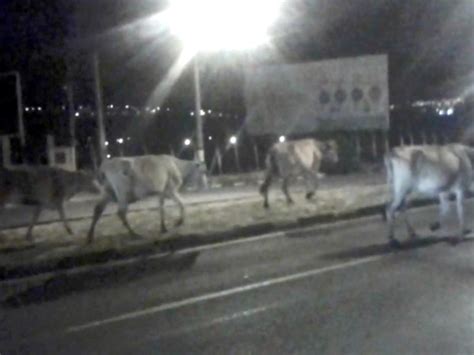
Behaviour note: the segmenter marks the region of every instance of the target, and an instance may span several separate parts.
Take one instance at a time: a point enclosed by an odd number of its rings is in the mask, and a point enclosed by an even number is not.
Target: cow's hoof
[[[264,209],[267,209],[267,211],[270,207],[268,203],[266,201],[263,205]]]
[[[306,199],[309,200],[310,200],[314,197],[315,193],[313,191],[311,192],[306,193]]]
[[[434,232],[435,231],[439,230],[441,228],[441,224],[439,222],[435,222],[431,224],[430,223],[429,229],[430,227],[430,230]]]
[[[289,200],[287,200],[287,204],[289,205],[293,205],[294,203],[295,202],[291,199]]]
[[[169,230],[165,227],[162,227],[161,229],[161,233],[167,233],[168,231]]]
[[[398,240],[393,238],[394,239],[390,239],[389,244],[389,246],[396,249],[400,249],[401,248],[401,244]]]
[[[184,222],[181,218],[180,220],[178,220],[175,224],[176,227],[178,227],[184,224]]]

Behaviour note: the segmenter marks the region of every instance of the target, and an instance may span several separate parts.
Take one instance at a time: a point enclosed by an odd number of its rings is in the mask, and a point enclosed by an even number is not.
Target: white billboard
[[[388,62],[386,54],[365,56],[304,63],[271,65],[248,68],[246,72],[244,93],[247,113],[247,126],[249,133],[256,135],[271,134],[301,134],[319,131],[338,130],[369,130],[378,129],[387,130],[389,125]]]

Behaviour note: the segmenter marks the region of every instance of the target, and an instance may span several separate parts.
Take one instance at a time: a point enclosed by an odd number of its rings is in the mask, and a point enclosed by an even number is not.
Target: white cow
[[[99,193],[99,186],[93,175],[82,171],[71,172],[56,168],[43,166],[31,166],[12,169],[0,169],[0,209],[7,204],[34,206],[33,218],[28,228],[26,235],[26,240],[32,240],[32,230],[36,223],[43,208],[53,209],[57,209],[66,230],[69,234],[73,234],[72,230],[66,220],[64,209],[64,202],[79,192]]]
[[[388,223],[388,237],[392,246],[399,246],[398,242],[394,236],[394,221],[396,211],[400,209],[404,212],[408,195],[412,192],[417,192],[429,196],[438,196],[440,203],[440,209],[439,222],[432,226],[432,230],[442,226],[443,219],[449,210],[449,195],[454,193],[456,197],[457,214],[459,222],[459,236],[463,237],[465,229],[463,202],[472,180],[473,174],[471,160],[474,156],[474,150],[464,145],[459,144],[439,145],[430,145],[410,146],[393,148],[385,157],[385,163],[388,181],[392,191],[392,201],[386,206],[386,215]],[[405,221],[410,236],[417,236],[405,213],[404,213]]]
[[[259,189],[264,198],[264,207],[269,208],[268,197],[268,191],[274,177],[279,177],[283,178],[282,189],[289,205],[293,202],[288,190],[289,182],[301,174],[305,179],[307,187],[307,199],[312,198],[318,185],[319,178],[318,174],[322,161],[327,161],[333,163],[338,163],[338,151],[336,142],[332,140],[328,141],[320,141],[313,139],[302,139],[291,141],[276,143],[271,147],[267,154],[266,161],[266,173],[264,181]]]
[[[202,177],[206,170],[203,164],[196,161],[181,160],[169,155],[146,155],[137,157],[114,158],[104,161],[100,168],[100,173],[104,187],[103,197],[95,206],[93,218],[88,235],[88,242],[92,243],[94,236],[94,229],[106,206],[109,202],[114,201],[118,203],[118,215],[124,225],[132,235],[137,235],[130,226],[126,216],[129,204],[149,196],[158,195],[160,203],[161,231],[166,232],[164,204],[165,198],[171,198],[179,205],[180,215],[177,225],[184,223],[185,217],[185,209],[178,192],[182,185],[193,178]]]

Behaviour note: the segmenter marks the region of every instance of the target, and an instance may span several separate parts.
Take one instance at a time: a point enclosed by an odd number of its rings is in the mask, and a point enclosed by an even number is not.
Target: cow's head
[[[330,141],[325,141],[322,145],[321,149],[323,154],[323,158],[327,161],[334,164],[338,163],[339,159],[338,154],[338,149],[337,142],[334,140],[328,140]]]

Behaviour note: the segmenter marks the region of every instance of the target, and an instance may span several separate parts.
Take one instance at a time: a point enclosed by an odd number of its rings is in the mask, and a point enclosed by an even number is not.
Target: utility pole
[[[199,65],[198,56],[196,55],[193,61],[194,76],[195,96],[195,105],[196,127],[197,151],[196,150],[197,160],[205,165],[205,155],[203,133],[203,126],[201,110],[201,95],[200,86]],[[208,188],[208,184],[207,177],[203,174],[202,180],[202,184],[203,188]]]
[[[70,74],[70,70],[68,67],[68,81],[65,87],[68,106],[68,116],[69,140],[71,148],[72,154],[72,160],[74,167],[74,171],[77,167],[76,156],[76,150],[77,144],[76,139],[75,118],[74,99],[72,83],[72,79]]]
[[[101,162],[105,160],[106,154],[105,147],[105,143],[106,139],[104,122],[103,105],[101,84],[100,75],[99,58],[97,53],[94,53],[93,56],[94,76],[95,86],[96,106],[97,116],[97,134],[99,149],[99,156]]]

